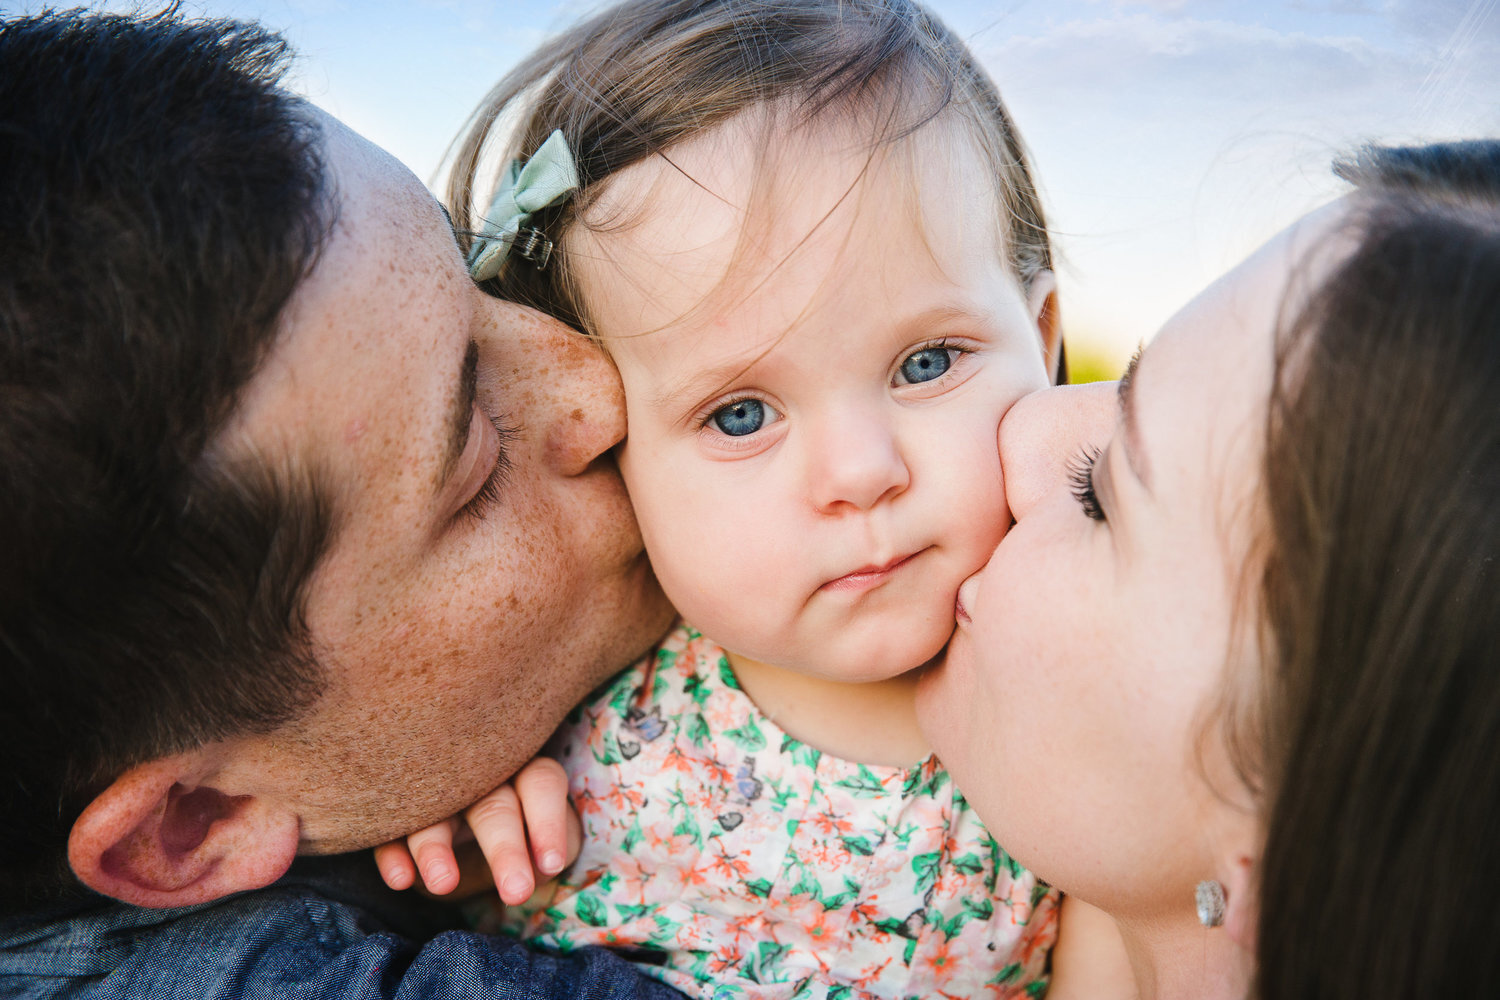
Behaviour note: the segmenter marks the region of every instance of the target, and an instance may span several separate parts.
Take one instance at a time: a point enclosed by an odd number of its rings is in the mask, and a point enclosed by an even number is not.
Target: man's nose
[[[1086,445],[1104,447],[1117,420],[1116,382],[1046,388],[1021,399],[1011,407],[1000,426],[999,443],[1008,504],[1013,516],[1019,522],[1048,494],[1067,483],[1067,469]]]
[[[495,346],[500,357],[500,389],[524,434],[534,435],[546,467],[555,474],[572,477],[588,470],[594,461],[623,439],[625,432],[624,396],[617,371],[598,345],[548,316],[510,303],[491,303],[497,317],[493,335],[503,340]]]

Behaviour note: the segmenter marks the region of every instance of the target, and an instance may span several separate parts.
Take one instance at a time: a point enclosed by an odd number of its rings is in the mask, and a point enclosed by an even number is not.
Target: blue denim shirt
[[[682,1000],[681,994],[642,974],[616,954],[590,949],[565,957],[534,950],[515,941],[461,930],[452,908],[384,889],[367,853],[333,858],[299,859],[287,876],[269,888],[194,907],[160,911],[130,907],[98,896],[49,911],[0,918],[0,997],[176,998],[485,998],[520,1000],[585,997],[600,1000]]]

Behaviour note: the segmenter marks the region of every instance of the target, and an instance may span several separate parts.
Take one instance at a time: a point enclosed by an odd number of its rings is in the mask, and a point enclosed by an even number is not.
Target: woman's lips
[[[882,566],[867,566],[824,584],[820,589],[826,591],[849,592],[858,592],[870,589],[885,581],[898,569],[916,557],[918,552],[894,560]]]

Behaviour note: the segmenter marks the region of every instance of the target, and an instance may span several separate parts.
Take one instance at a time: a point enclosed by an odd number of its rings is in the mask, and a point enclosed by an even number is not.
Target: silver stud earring
[[[1215,880],[1203,880],[1196,885],[1195,900],[1198,920],[1204,927],[1217,927],[1224,923],[1226,900],[1225,891],[1221,883]]]

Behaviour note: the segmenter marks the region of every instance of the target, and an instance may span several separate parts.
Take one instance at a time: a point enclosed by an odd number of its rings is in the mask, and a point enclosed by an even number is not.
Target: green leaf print
[[[774,942],[760,942],[757,946],[757,952],[755,963],[758,969],[764,970],[780,962],[791,948],[787,945]]]
[[[903,961],[905,965],[910,966],[913,960],[917,942],[915,938],[907,940],[903,953]]]
[[[952,914],[945,918],[938,919],[934,925],[944,938],[950,940],[960,935],[967,924],[976,920],[983,922],[987,921],[994,915],[994,905],[987,897],[977,901],[966,899],[962,901],[959,911]]]
[[[963,913],[956,913],[946,918],[938,919],[931,925],[947,941],[961,934],[963,926],[972,918]]]
[[[984,870],[983,860],[976,853],[971,852],[953,859],[949,865],[954,869],[965,874],[978,874]]]
[[[1033,908],[1050,892],[1050,886],[1039,882],[1032,886],[1030,903]]]
[[[853,996],[852,987],[845,984],[838,984],[830,987],[826,995],[826,1000],[849,1000]]]
[[[789,737],[784,737],[782,749],[784,753],[790,749],[793,762],[797,766],[813,770],[817,768],[822,756],[822,751]]]
[[[608,924],[607,908],[590,893],[580,893],[575,897],[577,901],[576,907],[578,918],[590,926],[603,927]]]
[[[643,833],[639,821],[635,821],[627,832],[622,840],[622,851],[628,854],[640,843],[643,838]]]
[[[994,904],[988,897],[977,900],[966,898],[961,901],[962,911],[969,915],[969,919],[977,919],[987,921],[994,915]]]
[[[717,664],[721,681],[728,687],[735,690],[741,690],[741,686],[729,663],[726,656],[720,656]]]
[[[1022,965],[1018,962],[1013,962],[1003,967],[992,977],[987,981],[987,985],[1004,985],[1012,982],[1019,977],[1022,972]]]
[[[772,884],[769,880],[763,879],[745,880],[744,885],[748,889],[755,895],[762,898],[768,898],[773,888]]]
[[[873,856],[876,847],[871,843],[869,839],[862,836],[850,836],[842,838],[842,843],[851,854],[863,856]]]
[[[710,738],[710,731],[706,721],[701,714],[694,714],[686,719],[687,735],[690,741],[694,746],[701,747],[707,744]]]
[[[831,911],[843,909],[857,897],[857,892],[847,891],[829,895],[817,894],[820,902],[825,909]]]
[[[744,726],[729,730],[724,734],[749,753],[755,753],[763,750],[768,746],[764,735],[756,724],[753,718],[747,720]]]
[[[777,812],[784,812],[795,796],[795,791],[786,784],[769,779],[765,779],[772,791],[771,801],[771,808]]]
[[[908,772],[903,785],[902,793],[904,797],[926,796],[935,797],[947,783],[949,779],[946,771],[938,768],[929,775],[924,768],[918,767]]]
[[[884,787],[877,777],[864,765],[860,765],[858,771],[855,776],[837,781],[836,786],[847,790],[858,797],[867,798],[879,797],[884,794]]]
[[[643,904],[624,904],[622,903],[615,906],[616,911],[623,922],[627,922],[635,920],[645,915],[653,907]]]
[[[636,696],[636,690],[630,686],[621,684],[615,687],[609,700],[609,707],[622,718],[626,715]]]
[[[690,676],[683,682],[684,692],[699,706],[705,704],[710,694],[709,690],[702,678],[695,674]]]
[[[928,852],[915,856],[912,861],[912,868],[917,877],[915,893],[918,897],[925,897],[928,891],[934,886],[940,872],[941,860],[941,852]]]
[[[816,880],[812,878],[804,867],[797,881],[789,888],[789,894],[794,897],[798,896],[816,899],[821,899],[820,887]]]
[[[1030,982],[1025,989],[1028,996],[1035,998],[1041,998],[1046,996],[1050,984],[1047,980]]]
[[[619,751],[617,738],[613,732],[606,732],[601,749],[594,751],[593,756],[600,764],[608,766],[620,763],[623,759]]]

